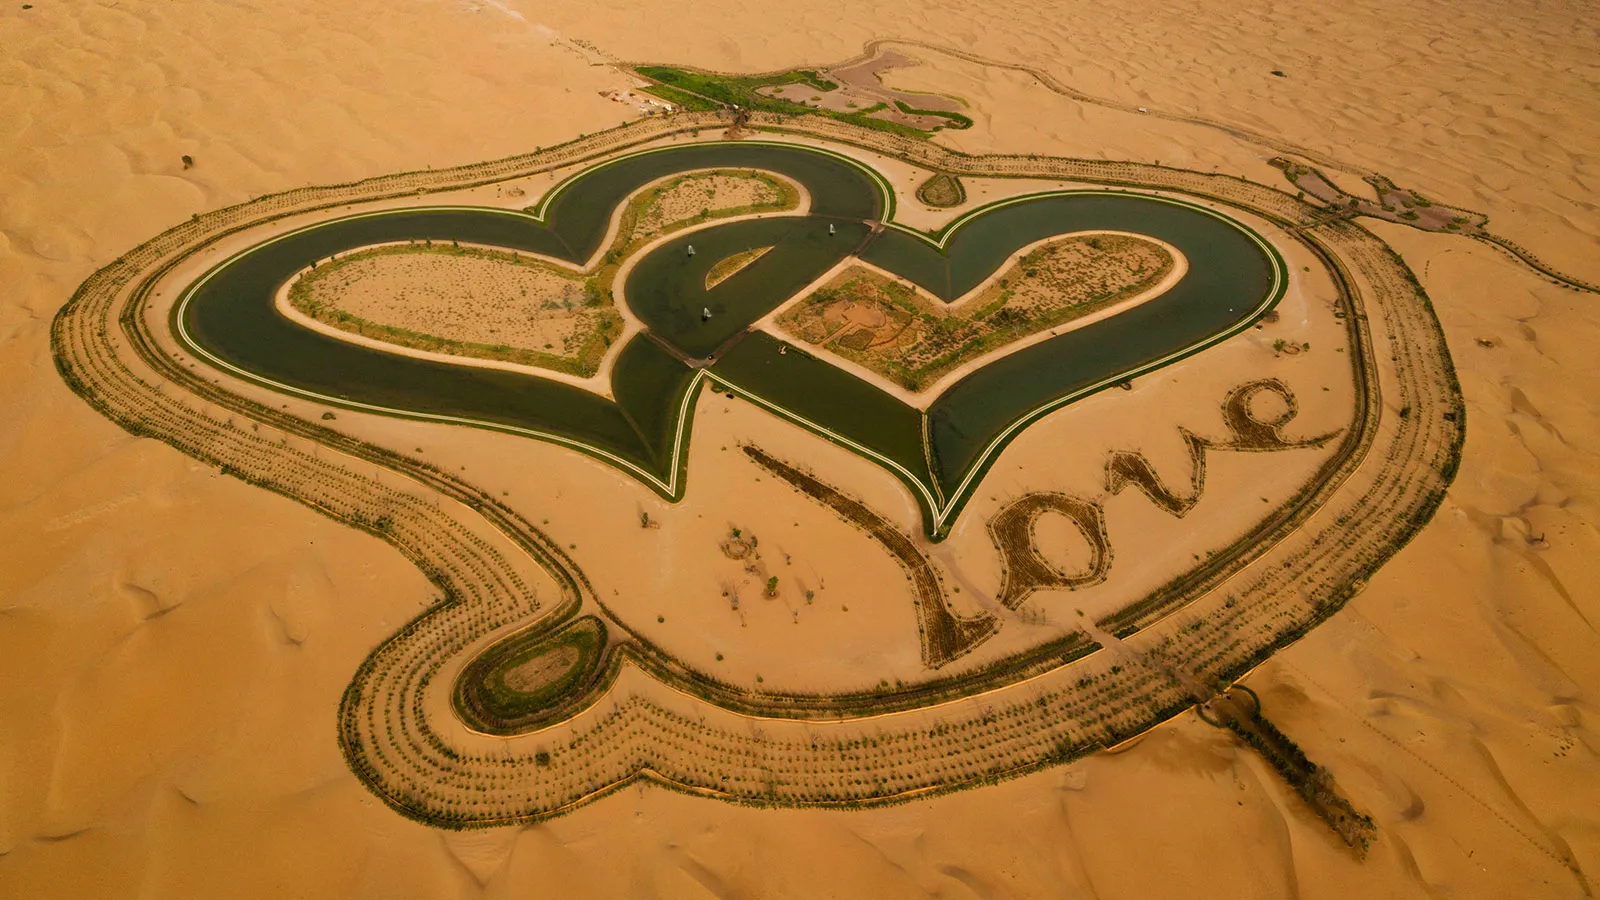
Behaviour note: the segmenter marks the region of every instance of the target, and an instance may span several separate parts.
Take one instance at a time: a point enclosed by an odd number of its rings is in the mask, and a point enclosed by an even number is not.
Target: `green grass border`
[[[823,92],[839,89],[839,85],[822,77],[815,69],[795,69],[769,75],[741,76],[713,73],[686,67],[649,64],[631,67],[633,72],[657,85],[728,107],[784,115],[816,114],[857,126],[916,140],[928,140],[935,132],[875,117],[871,113],[888,108],[888,103],[847,111],[830,110],[762,94],[760,88],[804,83]],[[967,128],[973,123],[970,119],[959,114],[919,110],[914,113],[943,117],[953,124],[944,127]]]

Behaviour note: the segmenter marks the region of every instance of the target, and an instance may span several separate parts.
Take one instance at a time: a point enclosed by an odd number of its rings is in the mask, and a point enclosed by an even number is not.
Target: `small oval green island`
[[[916,190],[916,198],[926,206],[939,209],[957,207],[966,201],[965,188],[957,177],[943,173],[936,173],[923,182]]]
[[[459,675],[453,695],[454,705],[464,721],[475,730],[498,735],[520,733],[561,717],[572,703],[588,694],[587,688],[597,677],[608,634],[603,622],[594,616],[582,616],[554,632],[544,629],[515,634],[477,656]]]

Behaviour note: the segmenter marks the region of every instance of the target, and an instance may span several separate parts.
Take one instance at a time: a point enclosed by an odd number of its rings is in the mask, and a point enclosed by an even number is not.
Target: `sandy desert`
[[[6,383],[0,457],[0,897],[1585,897],[1600,867],[1600,580],[1591,562],[1600,551],[1599,207],[1600,32],[1593,3],[1103,4],[1009,0],[992,6],[899,0],[873,6],[431,0],[412,4],[33,3],[0,10],[0,371]],[[1355,854],[1255,749],[1193,710],[1061,764],[856,809],[718,799],[643,778],[553,816],[484,828],[431,827],[392,809],[341,751],[341,708],[368,655],[442,597],[382,525],[353,529],[332,502],[320,510],[113,422],[73,392],[54,351],[51,324],[92,274],[161,232],[269,194],[530,154],[642,119],[633,67],[647,63],[734,74],[840,70],[883,81],[857,104],[923,95],[971,120],[926,142],[972,158],[1051,157],[1231,176],[1295,198],[1279,157],[1312,168],[1363,205],[1356,223],[1397,252],[1431,302],[1458,379],[1466,426],[1459,468],[1432,517],[1333,614],[1241,677],[1270,718],[1376,827],[1368,853]],[[924,565],[958,623],[990,616],[1004,626],[942,667],[960,678],[1082,628],[1106,648],[1071,664],[1098,679],[1128,660],[1096,623],[1238,540],[1331,465],[1358,402],[1346,306],[1316,257],[1265,216],[1230,212],[1281,252],[1288,283],[1272,313],[1197,354],[1047,413],[1003,447],[941,541],[926,539],[923,508],[902,478],[713,381],[693,405],[677,500],[592,455],[508,432],[381,415],[274,390],[210,367],[165,331],[158,348],[248,402],[425,463],[530,523],[642,642],[751,695],[838,696],[929,679],[928,612],[909,598]],[[992,523],[1035,494],[1103,497],[1112,576],[1010,602]],[[422,517],[466,509],[418,480],[200,398],[193,406],[225,427]],[[1023,193],[1088,186],[1067,177],[962,177],[966,197],[937,209],[914,198],[937,167],[867,146],[827,145],[886,179],[903,226],[928,230]],[[602,727],[608,709],[638,700],[757,741],[816,742],[829,725],[731,713],[625,667],[603,703],[576,715],[574,728]],[[161,275],[146,321],[160,325],[186,285],[251,245],[313,223],[324,210],[228,235]],[[586,168],[580,162],[430,193],[425,202],[521,211]],[[503,533],[478,526],[465,541],[530,599],[550,609],[565,588]],[[898,557],[777,469],[751,461],[754,444],[856,500],[914,548]],[[1481,219],[1504,245],[1414,226],[1366,176]],[[1180,490],[1191,462],[1206,460],[1180,515],[1107,481],[1136,455]],[[1276,383],[1240,400],[1253,420],[1284,422],[1275,452],[1229,452],[1229,394],[1251,378]],[[1047,569],[1092,565],[1091,533],[1060,516],[1029,523]],[[537,760],[563,725],[507,739],[459,726],[473,754]],[[913,713],[919,726],[990,716],[981,693]],[[524,690],[581,654],[564,650],[506,670],[505,684]],[[1408,422],[1411,395],[1391,389],[1379,402],[1386,429]],[[456,723],[447,689],[419,695],[418,715]],[[475,316],[451,326],[464,341],[500,337],[499,326]],[[648,140],[657,150],[721,136],[725,127]],[[362,213],[422,201],[392,198],[331,208]],[[562,332],[529,328],[517,339],[558,348]],[[1348,477],[1377,480],[1385,461],[1376,451]],[[756,536],[759,560],[725,549]],[[541,761],[509,784],[540,786]],[[686,200],[651,228],[698,211]]]

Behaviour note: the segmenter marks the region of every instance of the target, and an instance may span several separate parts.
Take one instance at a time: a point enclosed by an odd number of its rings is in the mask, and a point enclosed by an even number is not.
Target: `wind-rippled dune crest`
[[[1263,139],[1305,149],[1348,191],[1375,170],[1440,202],[1487,212],[1492,227],[1574,276],[1600,282],[1600,67],[1592,9],[1572,4],[1037,4],[834,4],[530,2],[176,4],[131,0],[91,7],[39,0],[0,12],[0,514],[0,897],[690,897],[1586,896],[1600,867],[1600,737],[1594,727],[1600,671],[1600,482],[1596,297],[1556,287],[1484,244],[1362,220],[1403,255],[1431,296],[1459,370],[1470,425],[1461,471],[1434,520],[1340,613],[1249,676],[1270,714],[1379,825],[1378,843],[1358,862],[1255,753],[1189,715],[1113,751],[987,788],[860,813],[752,809],[637,786],[546,824],[446,836],[394,815],[354,779],[335,744],[336,708],[350,677],[370,649],[439,596],[390,546],[114,427],[65,388],[49,356],[49,320],[85,277],[140,241],[197,213],[277,190],[499,157],[611,127],[636,111],[597,95],[630,83],[606,58],[749,72],[843,61],[873,39],[899,37],[1038,69],[1090,100],[1043,88],[1034,77],[910,44],[896,47],[925,63],[885,74],[894,87],[960,95],[977,125],[937,138],[957,150],[1122,158],[1240,174],[1284,188]],[[494,484],[572,537],[574,557],[594,574],[612,564],[605,537],[659,504],[609,471],[560,451],[390,422],[369,427]],[[775,450],[816,461],[882,511],[911,523],[911,502],[861,460],[734,406],[702,409],[695,430],[709,442],[696,482],[758,499],[730,506],[690,494],[682,508],[705,536],[785,495],[753,469],[721,464],[716,447],[766,427]],[[817,552],[853,546],[847,528],[797,504]],[[873,652],[842,611],[832,621],[853,655]],[[1040,460],[1063,430],[1043,430],[1013,451]],[[751,627],[782,640],[786,609]],[[728,661],[754,677],[762,654],[746,651]],[[806,631],[807,653],[833,647]]]

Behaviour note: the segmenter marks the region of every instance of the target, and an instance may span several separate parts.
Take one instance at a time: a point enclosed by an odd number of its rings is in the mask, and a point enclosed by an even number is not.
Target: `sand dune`
[[[597,95],[630,84],[605,57],[753,71],[842,61],[871,38],[896,34],[1039,67],[1086,94],[1170,115],[1214,120],[1298,145],[1349,168],[1329,173],[1352,191],[1366,169],[1490,216],[1490,225],[1578,276],[1600,281],[1595,147],[1600,145],[1600,46],[1585,5],[1424,4],[990,4],[980,19],[969,4],[620,3],[173,4],[56,5],[0,12],[0,380],[7,386],[0,428],[0,897],[10,897],[734,897],[1584,896],[1600,864],[1596,707],[1600,673],[1600,531],[1595,298],[1549,285],[1488,246],[1381,224],[1371,228],[1403,253],[1434,299],[1468,398],[1468,443],[1461,473],[1435,521],[1340,614],[1250,676],[1275,719],[1379,821],[1380,841],[1357,863],[1255,756],[1191,715],[1117,751],[981,790],[864,813],[750,810],[638,786],[545,825],[447,835],[404,821],[372,798],[346,769],[332,735],[338,698],[367,651],[434,598],[434,589],[387,545],[115,428],[65,389],[49,359],[48,320],[85,276],[140,240],[192,214],[273,190],[501,156],[602,129],[632,112]],[[1026,78],[908,46],[930,65],[890,72],[893,86],[961,95],[977,125],[939,138],[958,149],[1142,159],[1274,180],[1267,147],[1211,127],[1073,101]],[[555,449],[389,422],[395,434],[470,470],[507,474],[505,489],[548,517],[590,573],[605,574],[604,540],[659,501],[614,473]],[[880,509],[910,523],[914,510],[891,479],[794,429],[776,429],[772,446],[817,459]],[[760,505],[754,469],[727,467],[725,489],[682,507],[712,524],[685,524],[686,541]],[[748,408],[701,410],[706,435],[768,427]],[[870,655],[872,642],[839,645],[819,615],[806,646]],[[620,524],[575,508],[572,498],[608,489]],[[1030,455],[1072,431],[1046,424],[1009,452]],[[816,527],[816,554],[838,545],[819,510],[791,507]],[[751,627],[786,636],[796,627],[772,604]],[[866,592],[896,576],[866,567],[850,573]],[[646,575],[623,572],[618,585],[646,587]]]

